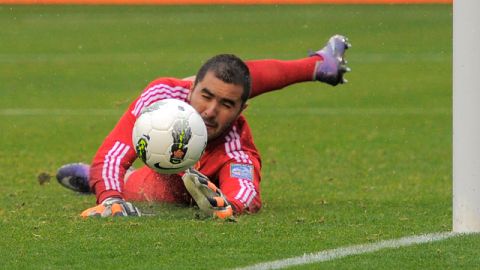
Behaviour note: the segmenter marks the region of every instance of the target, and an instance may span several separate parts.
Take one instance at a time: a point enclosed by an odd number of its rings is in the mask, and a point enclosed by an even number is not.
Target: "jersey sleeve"
[[[249,158],[253,163],[247,163],[239,162],[235,160],[231,160],[222,167],[219,173],[219,186],[229,202],[233,205],[234,209],[237,214],[244,212],[249,212],[253,213],[258,211],[261,207],[260,186],[261,175],[260,174],[260,165],[255,158]]]
[[[136,156],[131,137],[132,131],[136,118],[131,112],[132,106],[125,112],[109,135],[105,139],[99,148],[92,162],[90,172],[90,181],[89,183],[97,198],[97,203],[100,203],[107,198],[112,197],[118,197],[123,198],[122,191],[123,193],[124,177],[126,172],[135,160]]]
[[[185,101],[187,97],[191,83],[172,78],[164,78],[156,80],[149,84],[138,98],[133,102],[122,116],[114,128],[105,139],[99,148],[91,164],[89,185],[96,194],[97,203],[100,203],[107,198],[112,197],[117,197],[124,198],[123,194],[124,186],[124,177],[126,172],[137,158],[132,141],[132,132],[136,119],[144,108],[159,100],[169,98],[176,98]]]

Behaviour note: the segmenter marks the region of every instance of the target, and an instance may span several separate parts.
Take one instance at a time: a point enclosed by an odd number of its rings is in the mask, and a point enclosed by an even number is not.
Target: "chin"
[[[219,136],[215,134],[208,134],[207,137],[207,141],[211,141],[217,138]]]
[[[214,140],[219,137],[222,133],[223,132],[208,132],[208,128],[207,130],[207,135],[208,141],[210,141]]]

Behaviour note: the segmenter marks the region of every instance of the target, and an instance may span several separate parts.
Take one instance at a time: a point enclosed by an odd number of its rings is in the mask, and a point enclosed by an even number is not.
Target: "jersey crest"
[[[251,181],[253,181],[253,165],[247,164],[237,164],[235,163],[230,165],[230,176],[234,178],[247,179]]]

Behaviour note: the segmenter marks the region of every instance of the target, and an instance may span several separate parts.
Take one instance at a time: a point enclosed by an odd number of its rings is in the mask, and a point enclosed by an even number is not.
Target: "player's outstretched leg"
[[[342,84],[348,82],[344,77],[345,73],[351,70],[346,66],[347,62],[344,57],[346,50],[351,46],[346,37],[341,35],[333,35],[329,40],[325,47],[318,51],[310,54],[313,55],[318,55],[323,58],[323,62],[318,62],[315,71],[315,78],[313,79],[333,85]]]
[[[67,164],[58,169],[56,176],[59,183],[63,186],[74,191],[84,193],[90,193],[89,180],[89,174],[90,166],[86,164],[82,163],[70,163],[72,164]]]

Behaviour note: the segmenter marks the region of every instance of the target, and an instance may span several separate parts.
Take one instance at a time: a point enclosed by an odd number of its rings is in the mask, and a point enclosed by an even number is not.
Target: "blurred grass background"
[[[0,267],[6,269],[111,268],[140,269],[189,269],[230,268],[332,248],[418,234],[451,230],[451,123],[452,5],[363,5],[207,6],[5,6],[0,6],[0,162],[0,233]],[[303,83],[253,99],[246,113],[263,159],[262,192],[264,207],[258,215],[241,216],[237,223],[225,223],[197,217],[197,210],[174,206],[142,204],[141,209],[154,215],[144,218],[81,220],[77,215],[95,202],[94,196],[79,196],[61,188],[54,179],[41,186],[35,177],[43,171],[52,174],[64,163],[79,161],[89,162],[103,139],[129,104],[152,79],[163,76],[185,77],[193,74],[206,59],[218,53],[234,53],[245,59],[292,59],[306,56],[308,51],[320,49],[330,36],[337,33],[348,35],[354,47],[346,54],[353,72],[347,76],[349,84],[334,88],[317,83]],[[325,269],[378,268],[475,268],[480,262],[475,252],[479,246],[479,236],[469,236],[426,245],[352,257],[321,264]],[[316,269],[320,264],[298,267]]]

